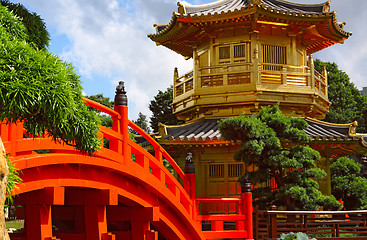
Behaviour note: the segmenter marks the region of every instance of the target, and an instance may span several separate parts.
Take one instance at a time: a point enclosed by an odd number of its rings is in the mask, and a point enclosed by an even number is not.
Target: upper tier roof
[[[297,30],[299,34],[307,35],[304,43],[307,48],[308,55],[337,43],[341,43],[352,34],[343,30],[344,24],[337,23],[335,11],[330,12],[330,1],[319,4],[303,4],[295,3],[283,0],[219,0],[212,3],[197,5],[193,5],[185,3],[178,3],[178,11],[173,13],[172,20],[167,24],[156,25],[156,33],[147,35],[159,45],[162,45],[186,57],[192,57],[192,53],[193,47],[203,44],[207,36],[215,36],[214,31],[227,27],[231,23],[238,24],[243,27],[243,21],[253,21],[259,25],[271,22],[277,22],[283,25],[279,27],[287,26],[293,31]],[[211,28],[207,27],[209,25],[213,26]]]
[[[218,0],[218,1],[211,3],[200,5],[195,5],[181,4],[185,9],[186,15],[192,15],[190,16],[199,15],[205,15],[218,13],[239,10],[242,8],[246,8],[254,2],[250,0]],[[325,3],[317,4],[304,4],[294,3],[282,0],[262,0],[261,3],[265,5],[266,8],[270,7],[270,8],[274,9],[299,13],[307,13],[311,14],[316,13],[322,13],[327,7],[330,3],[329,1]]]

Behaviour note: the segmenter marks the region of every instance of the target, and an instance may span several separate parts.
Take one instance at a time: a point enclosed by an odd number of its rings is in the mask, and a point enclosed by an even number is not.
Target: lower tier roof
[[[162,140],[181,141],[190,141],[188,142],[202,141],[223,140],[218,128],[219,119],[203,119],[203,120],[190,124],[170,126],[168,125],[161,125],[161,138],[160,143]],[[329,123],[310,118],[305,118],[305,120],[308,124],[308,128],[304,130],[311,138],[314,141],[352,141],[350,140],[361,141],[363,145],[367,147],[367,134],[356,134],[356,123],[344,124],[337,124]]]

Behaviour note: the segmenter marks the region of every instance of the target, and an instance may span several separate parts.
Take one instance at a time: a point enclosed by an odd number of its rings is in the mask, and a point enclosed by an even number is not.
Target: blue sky
[[[169,22],[173,12],[177,10],[177,0],[32,0],[22,1],[12,0],[24,4],[29,10],[38,14],[45,20],[47,28],[51,35],[51,43],[49,50],[68,62],[72,62],[82,79],[85,95],[91,95],[102,93],[107,97],[113,98],[118,81],[125,81],[129,102],[129,113],[130,119],[136,119],[139,112],[149,116],[151,114],[148,108],[149,103],[158,92],[158,90],[164,90],[172,84],[173,74],[173,68],[178,67],[180,76],[192,69],[192,61],[188,60],[161,46],[157,46],[147,37],[147,33],[155,33],[154,23],[160,24]],[[335,45],[314,55],[314,58],[318,58],[324,61],[336,62],[340,68],[350,76],[352,82],[360,89],[367,86],[367,30],[367,0],[331,0],[331,10],[337,10],[337,21],[342,22],[348,22],[344,29],[354,34],[343,44]],[[213,1],[205,0],[186,0],[192,4],[203,4]],[[319,3],[324,1],[308,0],[291,0],[300,3]]]

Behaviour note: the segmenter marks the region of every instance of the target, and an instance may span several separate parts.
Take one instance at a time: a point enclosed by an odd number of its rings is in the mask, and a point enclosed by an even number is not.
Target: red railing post
[[[187,153],[184,171],[186,177],[184,180],[184,188],[189,195],[192,201],[192,215],[194,221],[196,218],[197,213],[198,209],[196,209],[196,183],[195,168],[193,160],[192,152],[188,152],[190,153]]]
[[[131,150],[128,143],[129,139],[129,135],[128,126],[129,122],[128,118],[128,114],[127,97],[123,81],[120,81],[118,86],[116,88],[116,93],[114,101],[114,106],[115,104],[114,110],[120,114],[121,115],[120,126],[120,132],[123,136],[122,149],[123,160],[125,163],[127,159],[131,159]]]
[[[242,207],[242,211],[245,216],[246,216],[245,227],[246,231],[248,232],[247,239],[253,239],[253,211],[252,198],[251,185],[248,179],[248,175],[246,174],[244,178],[241,181],[241,191]]]
[[[23,122],[18,121],[16,122],[9,122],[8,125],[8,139],[6,140],[10,141],[10,149],[6,149],[10,156],[15,157],[16,155],[16,148],[17,140],[21,140],[23,137]]]

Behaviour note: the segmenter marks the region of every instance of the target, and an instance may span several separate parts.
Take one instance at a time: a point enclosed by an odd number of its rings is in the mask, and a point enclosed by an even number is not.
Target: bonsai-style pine
[[[243,116],[233,117],[222,120],[218,126],[224,139],[241,142],[241,149],[235,153],[234,159],[238,161],[244,161],[247,167],[253,167],[253,171],[249,171],[249,180],[255,188],[253,190],[253,198],[260,209],[265,209],[272,205],[283,206],[288,210],[302,209],[303,210],[314,210],[324,207],[324,209],[338,209],[342,205],[332,196],[325,196],[318,190],[319,186],[315,179],[319,179],[325,177],[326,173],[322,170],[316,167],[316,162],[320,157],[319,153],[305,144],[310,140],[308,135],[302,130],[307,128],[307,123],[302,119],[283,115],[277,105],[272,107],[266,107],[261,110],[258,115],[254,115],[249,117]],[[270,181],[274,182],[273,186],[267,185]]]
[[[343,199],[345,209],[348,210],[367,209],[367,179],[361,175],[361,166],[362,165],[347,157],[341,157],[337,159],[334,159],[330,167],[331,173],[331,180],[332,194],[338,199]]]

